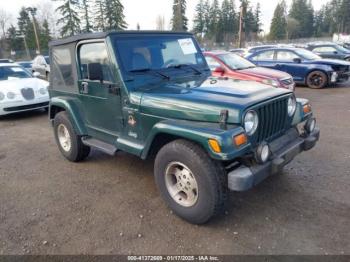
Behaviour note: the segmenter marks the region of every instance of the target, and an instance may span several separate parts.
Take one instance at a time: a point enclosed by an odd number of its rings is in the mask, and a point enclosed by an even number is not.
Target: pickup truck
[[[49,93],[51,98],[49,115],[58,147],[64,157],[73,162],[83,161],[89,156],[91,147],[113,156],[122,151],[135,155],[146,161],[154,161],[154,175],[156,184],[162,197],[175,214],[193,224],[203,224],[222,211],[229,191],[247,191],[271,175],[280,173],[285,165],[292,161],[295,156],[314,147],[319,139],[319,131],[308,99],[297,99],[292,91],[254,82],[211,76],[211,72],[197,42],[190,33],[142,31],[114,32],[85,34],[50,42],[51,73]]]

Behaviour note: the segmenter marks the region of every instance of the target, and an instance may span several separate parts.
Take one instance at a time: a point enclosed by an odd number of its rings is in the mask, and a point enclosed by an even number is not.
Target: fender
[[[146,159],[153,143],[154,139],[157,139],[157,135],[162,135],[166,134],[196,142],[204,148],[212,158],[219,160],[230,160],[249,151],[251,147],[249,143],[239,148],[236,148],[233,143],[233,137],[245,132],[242,127],[234,125],[228,125],[226,130],[221,129],[218,123],[206,123],[181,120],[165,120],[156,124],[152,129],[147,139],[143,150],[141,156],[142,159]],[[211,150],[208,143],[208,139],[215,139],[220,143],[222,151],[221,153],[216,153]]]
[[[77,134],[81,136],[83,135],[87,135],[87,131],[83,121],[81,117],[81,110],[80,110],[78,105],[79,101],[73,97],[67,97],[57,96],[59,97],[55,97],[51,98],[49,108],[49,113],[50,119],[53,123],[53,120],[54,116],[52,116],[51,111],[53,107],[58,107],[63,109],[66,111]]]

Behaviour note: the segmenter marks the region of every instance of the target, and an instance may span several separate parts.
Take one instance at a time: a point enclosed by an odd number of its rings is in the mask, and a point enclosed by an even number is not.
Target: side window
[[[334,47],[328,46],[324,46],[322,47],[315,47],[317,48],[313,49],[313,52],[322,53],[330,53],[336,51],[337,51]]]
[[[60,47],[57,47],[53,48],[52,53],[53,62],[51,70],[51,75],[52,81],[56,83],[56,87],[57,86],[63,89],[67,89],[67,87],[74,87],[74,83],[73,68],[72,63],[73,61],[70,50],[68,47],[64,46]]]
[[[105,43],[91,43],[87,44],[83,44],[79,49],[80,72],[80,75],[81,79],[89,79],[88,65],[91,63],[100,63],[102,67],[103,75],[103,80],[105,81],[109,81],[113,82],[114,79],[113,79],[111,71],[110,66],[107,50]]]
[[[299,58],[299,56],[292,52],[288,51],[278,51],[277,54],[277,60],[280,61],[293,61],[293,59],[298,58]]]
[[[209,56],[205,56],[205,58],[211,71],[213,71],[217,68],[220,67],[220,64],[213,58]]]
[[[274,53],[276,53],[272,50],[270,51],[268,51],[262,52],[254,57],[253,58],[254,61],[270,61],[274,60]]]

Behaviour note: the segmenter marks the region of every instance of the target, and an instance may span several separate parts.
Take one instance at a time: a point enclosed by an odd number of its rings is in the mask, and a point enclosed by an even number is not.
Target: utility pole
[[[244,12],[244,4],[243,2],[240,9],[240,13],[239,30],[239,48],[242,48],[243,47],[244,39],[243,32],[243,28]]]
[[[25,35],[21,35],[18,37],[23,38],[26,52],[28,59],[29,61],[31,58],[30,53],[28,47]]]
[[[38,36],[37,28],[36,25],[35,14],[37,10],[36,8],[32,8],[30,7],[26,9],[31,14],[32,18],[33,27],[35,35],[37,47],[37,49],[40,55],[41,52],[40,51],[40,44]]]

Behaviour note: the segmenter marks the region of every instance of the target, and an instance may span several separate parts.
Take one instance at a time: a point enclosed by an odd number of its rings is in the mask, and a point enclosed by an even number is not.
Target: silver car
[[[39,73],[41,78],[48,80],[49,80],[50,72],[50,61],[49,56],[38,55],[33,61],[32,69],[32,73],[37,72]]]

